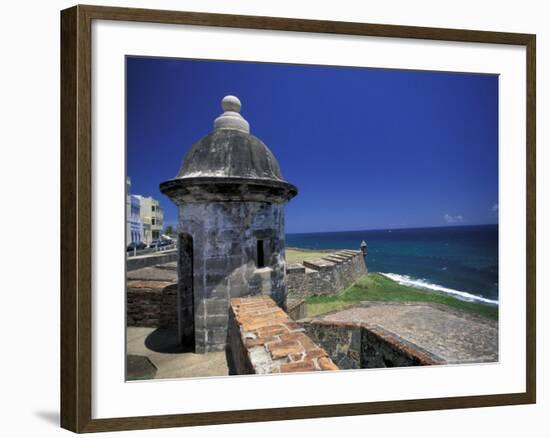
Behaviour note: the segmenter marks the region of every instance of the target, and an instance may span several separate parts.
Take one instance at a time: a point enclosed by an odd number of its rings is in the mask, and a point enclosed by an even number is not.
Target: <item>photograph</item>
[[[431,366],[499,363],[499,74],[478,73],[135,56],[125,56],[126,179],[125,183],[126,323],[126,381],[170,379]]]
[[[550,148],[544,146],[550,87],[543,87],[550,68],[544,57],[550,30],[542,2],[462,2],[454,8],[435,0],[380,2],[281,2],[142,0],[79,3],[5,1],[3,85],[0,102],[6,109],[2,128],[5,272],[3,311],[3,436],[52,438],[97,433],[102,437],[204,438],[285,437],[339,438],[345,434],[405,438],[539,437],[548,427],[550,380],[539,378],[550,362],[550,325],[544,316],[544,290],[549,289],[550,223]],[[33,263],[29,251],[43,256]]]

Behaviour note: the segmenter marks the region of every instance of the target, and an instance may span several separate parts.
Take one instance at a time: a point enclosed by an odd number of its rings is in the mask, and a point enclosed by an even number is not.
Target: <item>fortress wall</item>
[[[143,280],[131,280],[127,282],[126,302],[127,308],[127,326],[142,327],[177,327],[177,313],[176,309],[177,293],[177,284],[165,281]]]
[[[303,298],[314,295],[321,295],[334,294],[350,286],[361,277],[367,273],[367,268],[361,251],[345,250],[328,254],[320,259],[298,263],[289,264],[287,267],[287,283],[288,297],[294,299],[299,298]]]
[[[287,312],[290,318],[295,321],[298,320],[306,318],[306,304],[304,299],[287,299]]]
[[[163,265],[157,265],[136,270],[129,270],[128,275],[126,301],[127,299],[127,325],[142,327],[177,327],[177,276],[175,263]],[[349,286],[367,272],[363,257],[360,251],[337,251],[321,259],[308,262],[306,267],[303,263],[287,265],[288,308],[290,317],[295,320],[305,318],[303,298],[315,294],[330,294],[335,293]]]
[[[316,320],[303,320],[299,322],[304,328],[307,335],[315,342],[319,343],[328,353],[333,362],[341,369],[374,368],[443,364],[443,361],[434,357],[421,348],[378,326],[361,324]]]
[[[177,261],[177,249],[169,250],[151,253],[134,257],[127,257],[126,266],[128,271],[132,271],[152,266],[173,262]]]
[[[307,290],[308,288],[306,274],[306,268],[300,263],[294,263],[290,264],[287,264],[286,269],[287,291],[287,299],[291,297],[297,299],[299,299],[307,296]]]
[[[360,326],[346,325],[337,325],[317,324],[314,322],[304,321],[300,321],[308,335],[316,342],[323,346],[328,353],[335,364],[341,369],[358,369],[362,368],[361,353],[362,330]]]

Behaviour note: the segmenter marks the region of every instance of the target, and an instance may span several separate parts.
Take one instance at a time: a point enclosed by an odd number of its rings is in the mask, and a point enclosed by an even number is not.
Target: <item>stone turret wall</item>
[[[226,347],[229,303],[231,298],[260,295],[269,295],[281,308],[286,309],[285,265],[283,256],[284,250],[284,205],[264,202],[224,202],[211,201],[190,203],[179,206],[180,217],[179,232],[193,236],[193,271],[192,286],[194,314],[195,348],[196,352],[219,351]],[[263,242],[263,267],[258,258],[258,242]]]
[[[287,279],[288,297],[294,299],[299,298],[303,298],[314,295],[321,295],[334,294],[350,286],[361,277],[367,273],[367,268],[361,251],[347,250],[343,250],[328,254],[320,259],[296,263],[288,264],[286,269],[287,275]]]

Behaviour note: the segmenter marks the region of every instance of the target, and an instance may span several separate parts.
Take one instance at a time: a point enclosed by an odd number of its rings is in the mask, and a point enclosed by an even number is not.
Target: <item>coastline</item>
[[[420,281],[396,274],[376,272],[370,272],[351,286],[333,295],[312,296],[306,299],[307,313],[308,317],[320,315],[367,301],[382,302],[426,302],[444,305],[460,311],[498,320],[498,302],[469,293],[446,288],[426,282]],[[321,257],[333,251],[329,250],[306,249],[293,247],[286,247],[287,263],[291,263]]]
[[[393,279],[406,285],[452,293],[459,298],[476,300],[476,296],[486,300],[490,303],[497,304],[498,298],[498,225],[418,228],[388,230],[295,234],[286,234],[286,246],[302,251],[307,255],[314,251],[353,249],[359,249],[360,242],[364,240],[368,246],[368,255],[366,259],[369,271],[385,273],[395,277]]]
[[[379,273],[374,272],[366,275],[351,286],[334,295],[313,296],[306,299],[307,316],[312,317],[330,312],[356,304],[372,301],[377,302],[423,302],[444,305],[456,310],[474,314],[498,321],[498,306],[476,302],[460,300],[448,294],[402,285]]]
[[[401,285],[412,287],[416,289],[450,295],[462,301],[483,303],[484,304],[498,306],[498,301],[485,298],[484,297],[467,292],[448,288],[437,284],[431,283],[422,279],[416,279],[407,275],[379,272],[383,276]]]

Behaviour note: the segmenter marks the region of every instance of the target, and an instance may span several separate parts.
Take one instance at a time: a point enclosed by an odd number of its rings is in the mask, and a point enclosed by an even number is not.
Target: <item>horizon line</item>
[[[480,224],[473,224],[451,225],[435,225],[425,226],[403,227],[379,228],[363,229],[341,230],[331,230],[308,232],[285,232],[285,234],[312,234],[335,233],[355,232],[372,231],[380,231],[407,230],[420,229],[443,228],[460,228],[471,227],[500,225],[497,223],[484,223]]]

